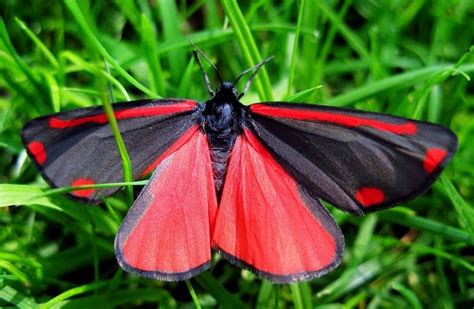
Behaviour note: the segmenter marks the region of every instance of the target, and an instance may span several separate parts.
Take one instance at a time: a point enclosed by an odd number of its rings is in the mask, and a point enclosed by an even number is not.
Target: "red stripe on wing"
[[[203,132],[193,129],[189,140],[160,162],[150,180],[127,215],[117,235],[116,242],[116,251],[119,262],[125,270],[149,277],[170,281],[186,279],[207,268],[211,258],[210,240],[211,230],[217,207],[217,201],[214,188],[212,167],[207,139]]]
[[[271,106],[264,104],[254,104],[249,107],[253,113],[272,117],[278,117],[299,120],[304,120],[326,122],[347,127],[352,127],[367,126],[381,131],[385,131],[400,135],[412,135],[416,134],[417,130],[416,124],[410,121],[401,124],[389,123],[378,120],[371,119],[333,112],[325,111],[317,111],[306,109],[288,108]]]
[[[294,179],[290,177],[249,130],[245,130],[245,133],[238,137],[232,151],[217,217],[213,238],[213,245],[223,252],[225,257],[232,262],[250,269],[274,282],[286,282],[303,280],[322,275],[338,264],[343,245],[341,233],[331,217],[319,202],[303,195]]]
[[[145,117],[150,117],[162,115],[179,113],[193,110],[196,106],[197,102],[190,100],[185,101],[181,101],[170,104],[145,107],[139,107],[120,110],[115,111],[115,116],[117,120]],[[95,115],[82,117],[73,119],[60,119],[55,117],[49,118],[49,128],[60,129],[70,128],[88,123],[93,123],[102,124],[108,121],[105,113]]]

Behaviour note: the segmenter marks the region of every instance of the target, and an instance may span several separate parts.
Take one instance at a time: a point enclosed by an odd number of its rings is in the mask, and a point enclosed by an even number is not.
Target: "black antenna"
[[[236,79],[232,84],[233,88],[237,84],[240,79],[246,74],[252,71],[254,71],[246,83],[244,88],[242,92],[240,93],[238,97],[239,99],[244,96],[245,92],[246,93],[259,70],[263,65],[267,63],[272,59],[275,57],[271,56],[254,66],[242,72]]]
[[[210,65],[214,70],[222,86],[223,80],[217,68],[205,54],[189,39],[187,38],[188,41],[194,49],[193,54],[199,66],[205,82],[207,88],[212,97],[213,95],[214,97],[214,92],[211,87],[209,79],[204,69],[200,60],[199,55],[201,55]]]
[[[215,94],[211,87],[209,79],[203,67],[196,50],[195,51],[194,49],[193,54],[196,60],[199,65],[200,69],[204,79],[205,84],[210,95],[212,96],[216,95]]]

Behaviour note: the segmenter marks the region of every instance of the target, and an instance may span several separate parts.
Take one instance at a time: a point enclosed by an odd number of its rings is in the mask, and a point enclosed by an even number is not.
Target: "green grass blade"
[[[474,237],[474,210],[473,206],[468,204],[461,196],[455,188],[452,183],[446,176],[442,175],[440,178],[447,195],[450,199],[453,204],[461,227],[462,227],[471,234],[472,237]]]
[[[189,45],[189,44],[183,37],[181,33],[179,15],[177,5],[174,0],[161,0],[157,2],[157,7],[159,14],[161,18],[162,24],[165,40],[165,42],[176,42],[180,41],[184,42]],[[173,81],[176,82],[180,81],[182,74],[184,70],[184,66],[186,57],[184,53],[181,49],[176,49],[171,53],[167,53],[168,60],[170,67]]]
[[[113,107],[108,97],[102,95],[102,102],[105,113],[116,143],[120,156],[122,164],[122,170],[123,178],[124,182],[132,182],[133,178],[132,165],[130,157],[126,148],[126,146],[121,134],[116,117],[114,112]],[[130,184],[126,186],[128,204],[131,205],[133,201],[133,188]],[[108,68],[107,63],[106,64],[106,68]],[[101,93],[105,93],[102,90]]]
[[[269,303],[270,303],[273,286],[269,281],[262,281],[261,285],[260,283],[259,291],[256,303],[256,308],[258,309],[262,309],[267,308]]]
[[[59,64],[58,63],[58,62],[52,53],[49,49],[28,27],[22,20],[17,17],[15,17],[15,21],[19,26],[30,38],[34,43],[41,51],[53,67],[53,68],[57,69]]]
[[[45,74],[44,77],[49,87],[50,91],[51,100],[52,106],[52,110],[55,112],[59,112],[61,109],[61,93],[60,88],[56,80],[53,76],[49,74]]]
[[[303,309],[303,303],[301,293],[299,286],[300,285],[296,283],[288,285],[290,286],[290,288],[292,297],[294,308],[299,309]]]
[[[192,297],[195,308],[200,309],[201,307],[199,300],[196,294],[192,285],[189,280],[185,280],[186,285],[191,296]]]
[[[112,65],[117,72],[129,82],[137,88],[146,94],[151,97],[155,97],[159,98],[158,94],[157,94],[146,87],[134,78],[120,66],[120,65],[107,51],[100,42],[88,24],[87,20],[78,5],[76,0],[66,0],[65,2],[70,11],[80,26],[90,44],[95,47],[98,52]]]
[[[417,309],[422,309],[423,307],[419,299],[415,293],[408,288],[399,283],[395,282],[392,285],[392,287],[408,300],[409,304],[410,304],[410,308]]]
[[[448,70],[453,67],[450,65],[435,65],[433,66],[425,67],[396,75],[380,80],[376,81],[365,86],[362,86],[346,92],[345,93],[327,100],[323,103],[327,105],[336,106],[345,106],[350,105],[386,90],[411,86],[425,79],[434,74],[444,70]],[[469,72],[474,71],[474,64],[467,64],[460,67],[460,69],[465,72]]]
[[[20,56],[16,51],[11,41],[7,30],[2,17],[0,15],[0,38],[2,41],[11,57],[15,60],[15,62],[18,67],[35,87],[37,91],[45,98],[47,97],[46,91],[41,82],[38,74],[29,67]]]
[[[379,217],[385,221],[397,223],[406,226],[416,228],[422,231],[428,232],[438,236],[440,236],[453,241],[459,241],[468,244],[474,244],[474,235],[467,232],[447,225],[442,223],[414,215],[412,212],[407,212],[405,209],[395,208],[386,211],[379,214]]]
[[[180,98],[184,98],[188,97],[192,81],[192,74],[195,67],[195,62],[194,57],[192,57],[189,62],[188,66],[187,66],[185,71],[183,75],[182,73],[182,78],[177,91],[175,92],[177,93],[176,97]]]
[[[41,303],[41,308],[45,309],[50,308],[56,304],[72,297],[86,293],[90,291],[96,290],[107,286],[108,282],[101,281],[103,282],[97,282],[92,284],[88,284],[76,287],[68,290],[60,294],[48,301],[42,304]]]
[[[299,39],[301,31],[303,16],[305,5],[305,0],[301,0],[300,5],[298,16],[297,24],[295,34],[293,48],[290,62],[290,66],[288,78],[288,82],[286,95],[289,96],[292,92],[294,79],[296,68],[296,60],[298,56],[298,49]]]
[[[148,52],[145,53],[152,79],[151,83],[152,87],[152,91],[157,92],[160,96],[165,96],[165,82],[157,49],[156,38],[153,29],[152,25],[145,15],[141,15],[141,35],[143,48]]]
[[[262,58],[259,52],[254,39],[236,0],[220,0],[225,13],[230,22],[233,31],[236,36],[243,54],[249,66],[253,66],[262,61]],[[259,76],[261,77],[257,77],[255,82],[259,96],[262,101],[272,101],[273,97],[271,93],[271,86],[269,77],[265,65],[260,69]]]
[[[364,45],[365,45],[358,35],[347,26],[333,10],[329,7],[322,1],[316,1],[317,6],[322,12],[331,22],[339,31],[342,36],[344,37],[347,42],[360,57],[364,59],[370,59],[370,54]]]
[[[215,279],[209,272],[204,272],[195,278],[195,280],[209,293],[219,302],[219,304],[225,308],[248,308],[239,298],[228,291],[222,286],[220,282]]]
[[[289,102],[302,103],[307,102],[307,101],[316,91],[317,90],[321,88],[323,86],[317,86],[315,87],[303,90],[295,94],[286,97],[281,101]]]
[[[38,306],[34,299],[26,297],[26,296],[17,290],[10,286],[5,284],[4,279],[0,279],[0,298],[7,302],[13,304],[17,308],[23,309],[38,308]]]

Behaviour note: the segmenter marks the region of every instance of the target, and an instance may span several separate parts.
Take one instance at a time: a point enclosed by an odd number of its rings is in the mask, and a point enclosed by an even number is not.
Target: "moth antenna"
[[[210,95],[212,96],[216,95],[215,94],[211,87],[209,79],[203,67],[199,57],[196,50],[193,51],[193,56],[194,56],[200,68],[200,70],[204,79],[205,84]]]
[[[248,69],[247,69],[240,74],[233,83],[232,86],[234,87],[243,76],[252,71],[254,71],[246,83],[244,88],[242,92],[240,93],[238,97],[239,99],[244,96],[247,91],[249,88],[252,82],[259,70],[263,65],[267,63],[275,57],[271,56],[254,66]]]
[[[210,65],[214,70],[222,86],[223,80],[217,68],[202,50],[199,49],[191,40],[187,38],[188,41],[193,48],[194,49],[193,54],[200,67],[200,69],[202,73],[205,80],[206,85],[209,91],[213,96],[214,94],[210,85],[209,79],[203,68],[202,63],[200,60],[199,55],[201,55]]]

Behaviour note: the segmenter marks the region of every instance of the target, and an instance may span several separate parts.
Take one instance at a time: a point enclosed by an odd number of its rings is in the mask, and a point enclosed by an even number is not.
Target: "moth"
[[[115,238],[115,251],[118,262],[124,270],[142,276],[168,281],[185,280],[211,267],[211,250],[219,252],[225,259],[275,283],[295,282],[319,277],[329,272],[341,262],[344,246],[343,234],[328,211],[320,204],[323,200],[348,213],[362,215],[411,200],[428,189],[454,155],[457,147],[457,138],[450,130],[439,125],[377,113],[309,104],[291,104],[283,102],[258,103],[247,106],[239,103],[258,71],[269,59],[245,71],[232,83],[224,82],[215,66],[202,54],[215,70],[219,81],[217,89],[213,91],[196,50],[195,55],[211,98],[205,102],[183,99],[141,100],[113,105],[115,116],[131,160],[134,180],[152,175],[127,214]],[[121,181],[123,173],[120,156],[106,116],[101,107],[89,107],[36,118],[27,123],[22,132],[23,141],[30,157],[47,182],[54,187],[89,185]],[[82,188],[70,193],[74,198],[90,203],[101,203],[100,197],[115,193],[119,188]],[[236,83],[247,73],[252,73],[241,93],[236,90]]]

